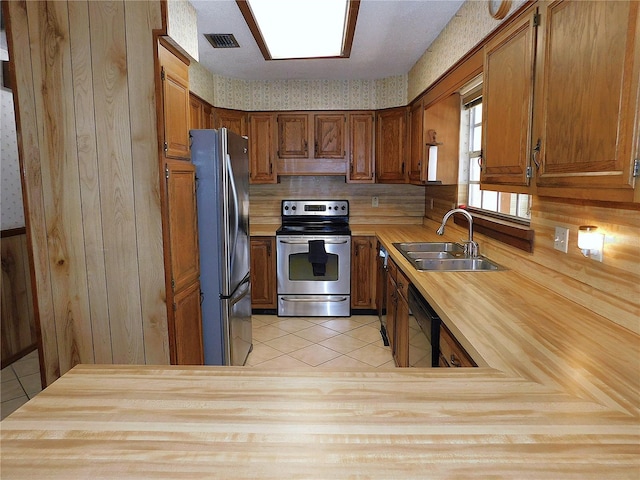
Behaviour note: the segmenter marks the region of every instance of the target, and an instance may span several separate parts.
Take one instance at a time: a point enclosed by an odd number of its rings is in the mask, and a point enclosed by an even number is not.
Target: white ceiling
[[[347,80],[354,79],[378,79],[407,73],[462,5],[465,0],[361,0],[351,55],[349,59],[287,60],[265,61],[237,5],[235,0],[191,0],[192,4],[197,11],[199,62],[212,72],[223,76],[249,80],[307,79]],[[214,49],[203,36],[208,33],[233,33],[241,48],[227,49]]]

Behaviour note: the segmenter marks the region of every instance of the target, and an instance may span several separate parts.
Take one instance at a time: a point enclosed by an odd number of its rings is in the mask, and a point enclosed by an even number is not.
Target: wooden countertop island
[[[78,365],[1,423],[1,477],[6,478],[123,478],[332,479],[342,478],[417,479],[451,478],[640,479],[640,337],[513,271],[464,273],[418,272],[393,248],[393,241],[437,241],[435,233],[418,226],[375,229],[375,233],[394,259],[478,364],[480,368],[357,370],[316,369],[281,371],[244,367],[198,367]]]
[[[639,430],[637,419],[549,388],[487,368],[463,369],[398,369],[362,371],[332,370],[275,371],[234,367],[80,366],[76,367],[2,422],[2,478],[226,478],[230,479],[441,478],[636,478],[640,471]]]

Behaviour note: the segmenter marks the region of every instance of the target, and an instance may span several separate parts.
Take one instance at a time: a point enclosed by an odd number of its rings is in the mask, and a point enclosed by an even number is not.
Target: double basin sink
[[[432,271],[493,271],[504,270],[504,268],[482,256],[476,257],[469,257],[464,255],[464,247],[458,243],[450,242],[409,242],[405,243],[395,243],[393,244],[402,254],[417,270]]]

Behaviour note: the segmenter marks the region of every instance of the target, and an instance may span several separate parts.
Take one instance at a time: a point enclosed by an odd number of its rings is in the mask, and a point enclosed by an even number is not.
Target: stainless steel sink
[[[492,271],[503,270],[502,267],[483,257],[478,257],[476,258],[461,258],[439,259],[414,259],[412,262],[417,270],[442,271]]]
[[[454,254],[457,253],[463,253],[464,249],[462,245],[452,242],[408,242],[404,243],[396,243],[392,244],[402,253],[417,252],[449,252]]]
[[[402,254],[417,270],[438,271],[491,271],[504,270],[504,268],[482,256],[473,258],[464,256],[464,247],[458,243],[450,242],[407,242],[393,244]]]

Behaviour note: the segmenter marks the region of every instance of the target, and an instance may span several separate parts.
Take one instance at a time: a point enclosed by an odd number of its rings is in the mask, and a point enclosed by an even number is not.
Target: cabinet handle
[[[540,152],[541,146],[541,139],[539,138],[532,152],[532,160],[536,167],[536,170],[540,170],[540,162],[538,157]]]
[[[455,354],[451,354],[451,360],[450,362],[451,366],[456,367],[460,367],[462,366],[460,362],[455,356]]]
[[[353,162],[351,162],[350,165],[350,173],[353,174],[354,168]]]
[[[316,140],[314,147],[314,157],[317,157],[318,153],[318,143]]]
[[[304,144],[304,150],[306,154],[308,151],[308,143],[305,139]]]
[[[406,173],[405,172],[405,162],[402,162],[402,174]]]
[[[273,165],[270,161],[269,172],[270,175],[273,174]]]
[[[269,244],[271,243],[267,244],[267,256],[271,256],[271,244]]]

